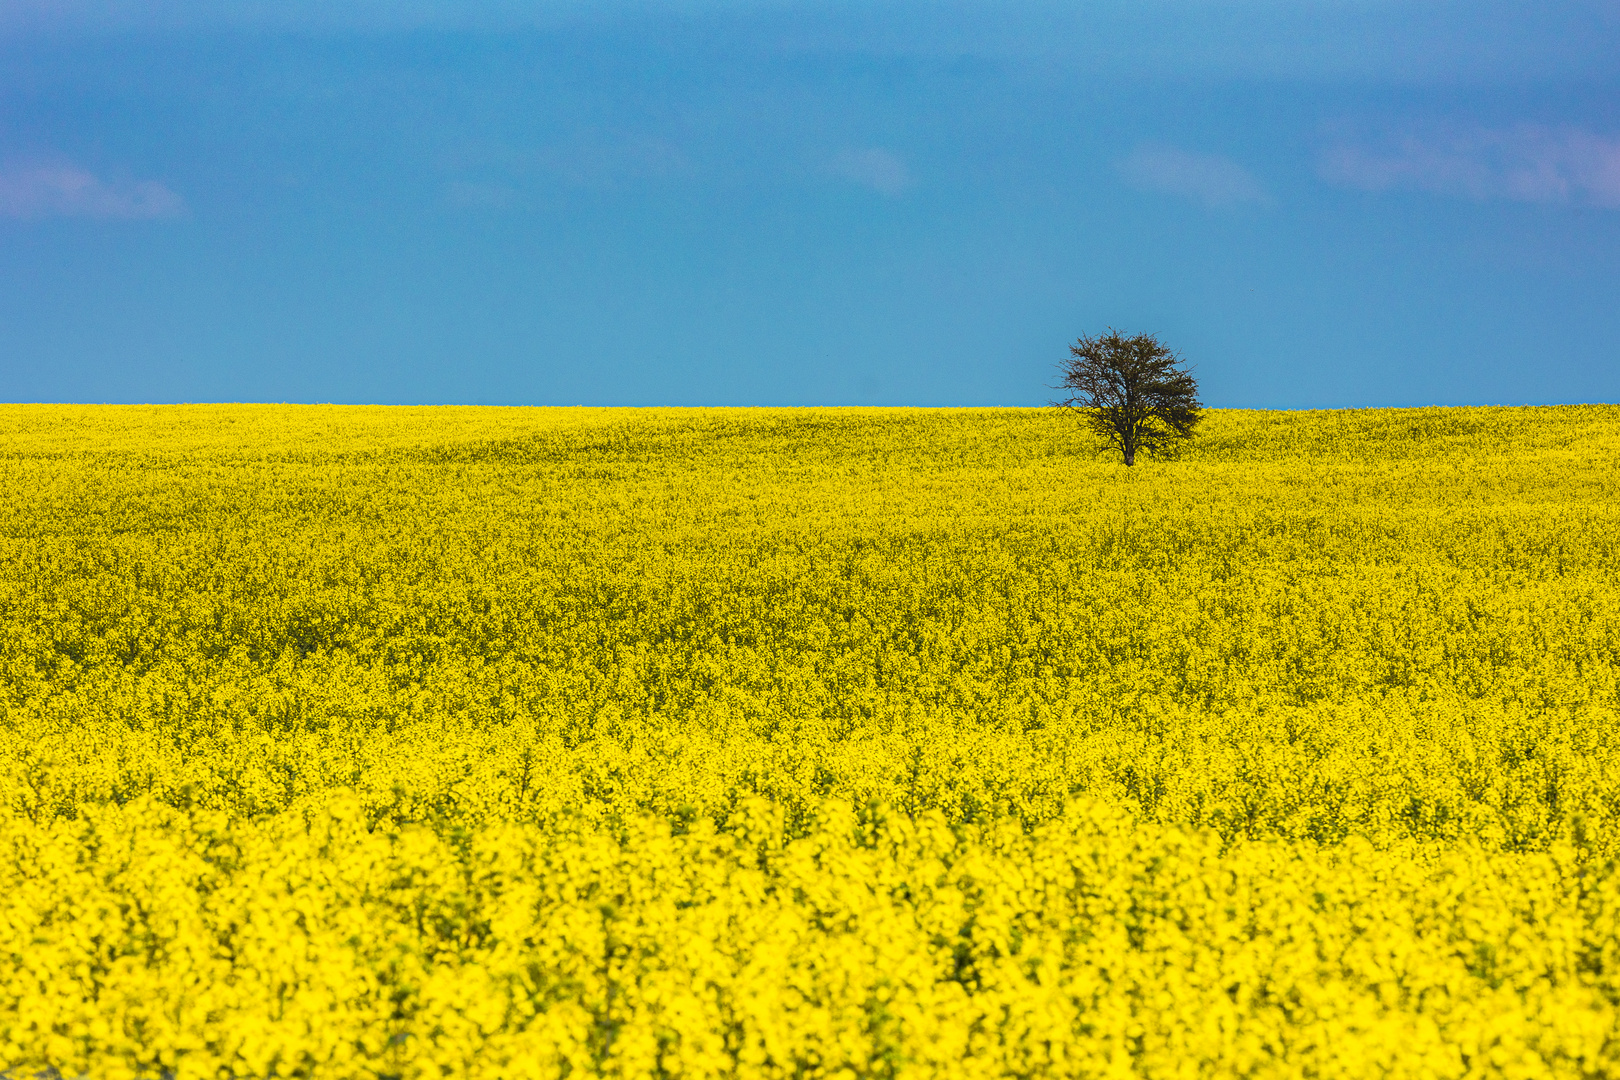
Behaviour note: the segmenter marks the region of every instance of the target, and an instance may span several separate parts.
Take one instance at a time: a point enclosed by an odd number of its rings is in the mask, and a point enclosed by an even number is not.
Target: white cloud
[[[1620,138],[1605,137],[1573,127],[1555,128],[1526,124],[1503,129],[1476,128],[1402,135],[1376,148],[1339,141],[1322,152],[1318,170],[1328,182],[1373,191],[1412,189],[1485,201],[1497,199],[1541,203],[1568,203],[1620,208]]]
[[[1115,164],[1127,181],[1138,188],[1191,198],[1211,207],[1229,207],[1241,204],[1270,202],[1268,190],[1248,169],[1225,156],[1190,152],[1162,144],[1143,143]]]
[[[13,164],[0,167],[0,218],[30,221],[54,217],[82,217],[125,220],[168,218],[182,215],[185,210],[183,199],[165,185],[152,180],[112,185],[83,169],[69,164]]]
[[[878,148],[860,150],[850,149],[842,151],[831,160],[830,167],[834,175],[889,196],[897,196],[915,187],[915,181],[904,161],[892,152]]]

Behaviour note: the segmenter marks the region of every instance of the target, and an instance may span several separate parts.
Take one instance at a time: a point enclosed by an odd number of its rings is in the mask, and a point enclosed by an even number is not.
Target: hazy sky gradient
[[[1195,362],[1208,405],[1283,407],[1620,400],[1620,3],[1135,0],[1130,3],[381,3],[0,2],[0,401],[252,400],[573,404],[1041,404],[1069,340],[1107,327],[1155,332]]]

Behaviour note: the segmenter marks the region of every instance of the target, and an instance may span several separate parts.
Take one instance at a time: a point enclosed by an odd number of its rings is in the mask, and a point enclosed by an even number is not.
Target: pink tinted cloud
[[[1142,143],[1115,165],[1125,179],[1135,187],[1190,198],[1211,207],[1231,207],[1241,204],[1268,203],[1271,195],[1258,178],[1239,163],[1220,155],[1191,152],[1162,144]]]
[[[833,174],[845,180],[861,185],[888,196],[899,196],[915,186],[916,181],[903,159],[888,150],[880,148],[864,149],[846,149],[834,157],[830,164]]]
[[[1503,129],[1476,128],[1438,133],[1408,134],[1375,148],[1342,141],[1323,151],[1318,170],[1331,183],[1373,191],[1408,189],[1464,197],[1479,201],[1498,200],[1585,205],[1620,208],[1620,140],[1572,127],[1556,128],[1526,124]]]
[[[0,218],[28,221],[57,217],[77,217],[131,220],[170,218],[181,216],[185,211],[184,201],[168,187],[153,180],[119,184],[106,182],[84,169],[68,164],[18,163],[0,167]]]

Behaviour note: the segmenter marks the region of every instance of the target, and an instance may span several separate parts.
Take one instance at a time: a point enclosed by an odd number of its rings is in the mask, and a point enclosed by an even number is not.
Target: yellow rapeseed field
[[[1620,406],[1212,414],[1184,458],[1120,467],[1071,420],[1048,410],[671,410],[0,406],[0,1073],[96,1077],[868,1078],[1617,1077],[1620,1060]]]

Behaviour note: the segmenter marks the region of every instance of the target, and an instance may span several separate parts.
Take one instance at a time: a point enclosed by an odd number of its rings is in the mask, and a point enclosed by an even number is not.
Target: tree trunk
[[[1135,453],[1133,448],[1127,448],[1123,451],[1124,457],[1124,464],[1127,466],[1133,466]]]

